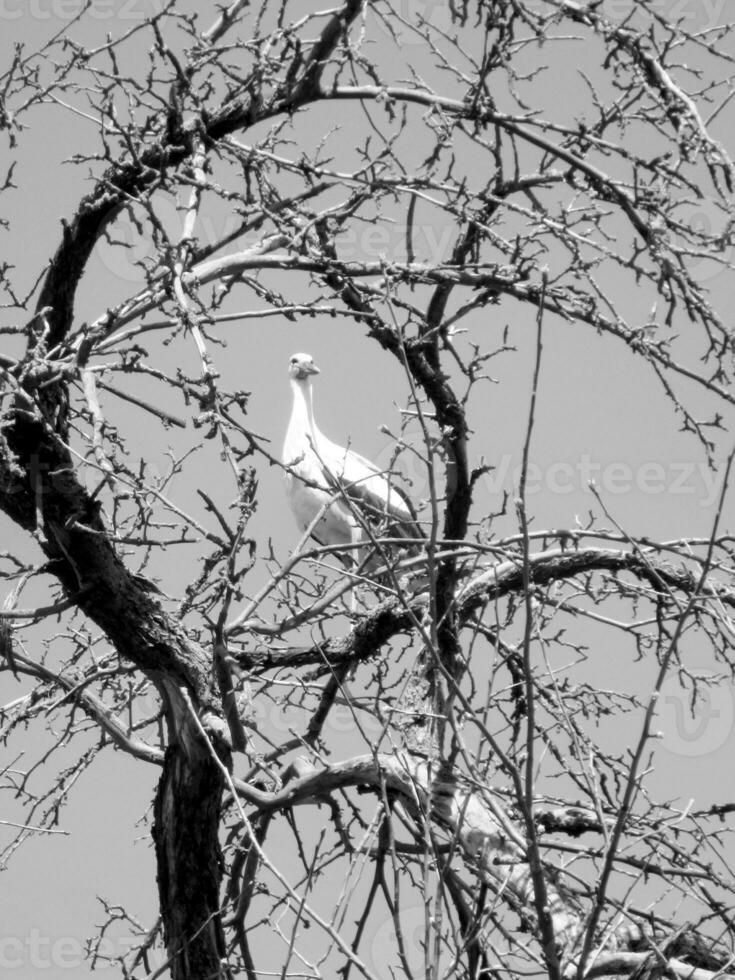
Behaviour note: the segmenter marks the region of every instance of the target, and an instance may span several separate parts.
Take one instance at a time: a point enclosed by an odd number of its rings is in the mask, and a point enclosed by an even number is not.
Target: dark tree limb
[[[411,630],[416,619],[427,606],[427,596],[419,593],[407,607],[391,598],[377,606],[340,640],[327,640],[315,648],[304,647],[283,651],[260,648],[233,654],[243,668],[259,673],[274,669],[322,664],[327,669],[347,663],[360,663],[376,655],[383,645],[399,634]],[[626,572],[647,583],[659,595],[663,586],[690,596],[697,588],[697,574],[684,566],[676,566],[647,555],[645,559],[635,552],[590,547],[571,551],[552,549],[530,556],[529,565],[530,581],[533,586],[543,586],[579,575]],[[471,615],[487,603],[521,592],[523,585],[523,563],[519,556],[518,561],[504,560],[459,587],[455,600],[460,620],[465,624]],[[713,599],[735,609],[735,594],[711,578],[699,591],[702,601]]]

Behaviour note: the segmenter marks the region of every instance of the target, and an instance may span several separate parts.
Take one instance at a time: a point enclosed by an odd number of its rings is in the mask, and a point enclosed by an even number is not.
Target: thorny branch
[[[12,690],[0,714],[0,737],[9,751],[2,784],[15,803],[3,863],[30,834],[55,833],[77,780],[110,746],[160,770],[152,824],[162,920],[145,925],[111,902],[101,933],[127,922],[138,948],[118,961],[125,976],[384,976],[666,976],[695,980],[734,976],[731,801],[722,785],[696,808],[676,801],[682,787],[657,784],[658,715],[671,703],[678,732],[692,719],[708,739],[732,702],[735,583],[723,434],[733,429],[733,334],[725,304],[732,275],[732,28],[713,24],[697,29],[645,1],[618,16],[604,4],[553,0],[481,0],[408,12],[376,0],[350,0],[319,12],[233,1],[207,25],[185,0],[171,0],[95,42],[89,3],[38,49],[18,43],[0,79],[0,123],[11,157],[0,180],[0,234],[11,235],[30,215],[22,153],[51,158],[40,109],[73,124],[78,203],[41,259],[18,246],[0,269],[5,350],[0,354],[0,507],[8,524],[0,571],[8,586],[0,616],[0,666]],[[253,408],[273,422],[279,333],[315,321],[357,386],[370,371],[352,345],[400,373],[403,399],[381,466],[415,499],[427,535],[418,556],[372,526],[368,535],[382,567],[343,572],[338,545],[316,546],[287,532],[266,481],[284,466],[272,444],[281,433],[250,424]],[[573,346],[650,388],[649,425],[660,425],[659,396],[689,442],[660,430],[665,451],[690,444],[702,453],[720,527],[628,532],[601,487],[573,528],[548,525],[527,486],[549,399],[544,378]],[[514,447],[522,457],[519,487],[502,486],[493,469],[529,389],[534,408]],[[626,416],[624,396],[594,409],[608,420]]]

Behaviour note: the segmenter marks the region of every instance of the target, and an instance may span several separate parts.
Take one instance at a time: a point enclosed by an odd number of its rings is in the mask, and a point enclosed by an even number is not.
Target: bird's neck
[[[302,380],[292,379],[291,384],[293,395],[292,424],[297,426],[316,440],[318,434],[313,415],[313,388],[311,378]]]

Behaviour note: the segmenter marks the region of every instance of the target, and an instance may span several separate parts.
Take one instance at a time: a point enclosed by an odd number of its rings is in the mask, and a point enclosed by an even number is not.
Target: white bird
[[[289,373],[293,395],[293,406],[283,448],[287,496],[298,526],[303,532],[314,522],[321,510],[323,515],[310,534],[321,545],[354,546],[339,556],[347,566],[358,563],[355,545],[363,545],[371,539],[364,526],[387,527],[391,536],[418,541],[424,538],[410,500],[392,481],[389,475],[355,452],[332,443],[319,429],[314,421],[312,376],[321,373],[310,355],[298,352],[289,359]]]

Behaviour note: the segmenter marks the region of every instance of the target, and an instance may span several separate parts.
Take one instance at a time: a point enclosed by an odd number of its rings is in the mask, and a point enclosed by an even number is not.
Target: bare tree
[[[427,7],[354,0],[317,12],[304,5],[232,2],[208,23],[180,0],[166,0],[146,15],[102,23],[91,0],[41,48],[18,45],[0,83],[4,139],[20,161],[50,114],[83,123],[89,140],[75,156],[78,201],[41,269],[23,264],[22,226],[4,225],[8,259],[0,269],[4,308],[0,445],[0,507],[27,542],[3,553],[2,670],[23,686],[3,710],[4,780],[18,806],[18,827],[4,858],[31,834],[55,828],[78,775],[113,747],[160,771],[152,819],[161,914],[118,965],[124,977],[389,976],[670,976],[700,980],[733,974],[732,786],[706,810],[657,799],[649,784],[661,693],[672,680],[693,712],[732,681],[735,586],[727,523],[733,329],[713,282],[732,290],[732,165],[724,145],[732,115],[733,32],[726,26],[696,25],[652,0],[612,5],[561,0],[492,0]],[[263,346],[271,323],[331,318],[336,343],[360,333],[405,372],[404,405],[382,468],[414,498],[426,537],[417,553],[370,521],[370,563],[343,568],[336,548],[293,535],[290,557],[251,533],[260,470],[281,461],[248,419],[248,394],[221,384],[222,343],[243,321],[254,320]],[[627,528],[597,487],[589,517],[562,529],[539,526],[528,491],[547,355],[556,330],[574,328],[614,350],[614,371],[647,367],[649,383],[720,479],[710,530],[663,540]],[[474,463],[476,433],[491,424],[480,404],[492,366],[517,357],[526,409],[513,494],[486,492],[497,459]],[[637,655],[626,694],[586,680],[580,665],[623,648]],[[128,269],[115,294],[88,316],[91,258]],[[167,472],[156,473],[135,440],[144,417],[147,436],[175,446]],[[17,764],[17,746],[52,715],[55,736],[32,763]],[[2,199],[14,202],[20,174],[11,161],[3,176]],[[215,487],[203,479],[201,458],[220,462]],[[176,366],[192,348],[200,366],[192,375]],[[72,765],[55,763],[69,743],[81,747]],[[572,62],[579,70],[565,89],[556,76]],[[347,736],[329,723],[339,711],[350,720]],[[242,385],[258,390],[245,362]],[[163,946],[165,968],[150,965]],[[208,235],[214,216],[226,231]]]

